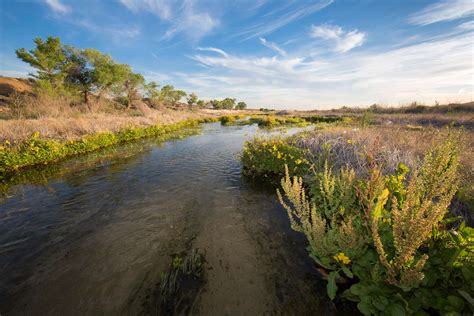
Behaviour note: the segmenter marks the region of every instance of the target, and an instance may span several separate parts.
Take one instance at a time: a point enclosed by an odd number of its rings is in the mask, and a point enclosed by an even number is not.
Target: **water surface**
[[[34,176],[42,179],[42,184],[24,184],[13,187],[8,198],[3,198],[0,213],[0,315],[132,315],[148,313],[143,309],[160,279],[160,274],[168,268],[173,257],[198,248],[204,255],[204,284],[192,303],[192,313],[206,315],[281,315],[332,314],[333,310],[325,295],[325,282],[319,278],[305,250],[305,238],[291,230],[285,213],[276,200],[273,188],[265,187],[242,176],[239,156],[244,141],[258,130],[255,126],[241,126],[221,127],[218,123],[205,125],[201,133],[184,139],[161,143],[151,138],[66,161]]]

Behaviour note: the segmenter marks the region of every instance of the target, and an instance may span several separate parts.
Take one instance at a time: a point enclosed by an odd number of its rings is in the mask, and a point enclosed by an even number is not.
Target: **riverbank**
[[[455,128],[444,129],[403,127],[399,126],[360,128],[348,126],[302,133],[291,137],[254,138],[245,144],[242,158],[244,173],[261,177],[281,177],[281,187],[277,191],[280,202],[286,210],[293,229],[304,234],[307,239],[309,255],[327,280],[327,294],[331,300],[343,298],[356,303],[360,312],[367,315],[425,313],[430,311],[468,313],[473,311],[472,299],[468,294],[472,280],[472,248],[469,244],[474,232],[462,222],[472,226],[472,164],[470,160],[472,147],[463,145],[472,143],[472,134]]]
[[[42,138],[58,140],[74,140],[87,135],[104,132],[110,132],[114,133],[126,128],[134,127],[139,128],[144,128],[156,125],[165,125],[172,124],[187,120],[212,118],[227,115],[235,115],[248,113],[245,111],[223,110],[178,110],[165,109],[159,110],[151,109],[147,109],[143,113],[136,110],[125,110],[108,114],[106,113],[93,113],[70,116],[65,116],[53,117],[49,116],[35,119],[8,119],[0,120],[0,144],[7,140],[11,143],[27,140],[33,133],[38,132]]]
[[[32,129],[37,126],[41,126],[41,120],[25,120],[20,123],[13,121],[2,122],[2,127],[9,126],[21,126],[17,130],[10,131],[15,137],[11,140],[7,137],[0,147],[0,180],[4,180],[10,175],[18,172],[26,168],[38,165],[45,165],[69,157],[94,151],[98,149],[146,137],[161,137],[164,142],[168,137],[176,137],[175,132],[182,129],[195,127],[201,123],[216,122],[224,113],[228,118],[230,114],[237,115],[234,111],[199,111],[193,112],[189,111],[168,117],[166,123],[159,122],[151,125],[152,120],[142,121],[143,125],[129,125],[134,121],[132,117],[122,121],[118,120],[118,124],[111,126],[97,123],[108,121],[113,118],[92,118],[85,120],[90,124],[94,124],[99,129],[74,129],[74,125],[60,130],[57,134],[48,133],[44,135],[39,131]],[[80,131],[72,137],[66,133],[71,130]],[[52,130],[50,125],[46,125],[46,129]],[[73,120],[76,124],[79,120]],[[64,138],[65,134],[70,137]],[[29,135],[26,131],[32,132]],[[124,122],[123,127],[119,128]]]

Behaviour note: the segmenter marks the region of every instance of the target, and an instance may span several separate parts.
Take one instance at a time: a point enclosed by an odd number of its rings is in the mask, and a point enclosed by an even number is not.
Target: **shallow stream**
[[[335,312],[325,293],[325,281],[320,279],[306,252],[304,237],[290,229],[286,213],[279,205],[273,188],[243,177],[238,156],[246,139],[257,132],[257,126],[237,126],[223,127],[218,123],[204,124],[200,133],[186,138],[162,143],[152,139],[143,140],[68,160],[36,173],[34,184],[25,179],[10,189],[10,196],[1,198],[0,211],[0,315],[126,315],[149,314],[144,308],[153,300],[153,292],[173,258],[197,249],[204,255],[204,283],[189,303],[188,313],[207,315],[330,315]]]

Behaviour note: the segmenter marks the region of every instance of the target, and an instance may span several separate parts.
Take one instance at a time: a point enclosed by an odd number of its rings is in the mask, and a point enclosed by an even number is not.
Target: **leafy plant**
[[[335,297],[338,289],[337,282],[344,280],[351,286],[342,293],[342,297],[357,302],[358,309],[365,315],[400,315],[411,314],[424,315],[436,312],[445,315],[469,314],[474,311],[472,293],[474,289],[473,254],[474,230],[461,224],[456,229],[452,223],[457,219],[449,218],[448,207],[457,188],[458,149],[458,135],[452,134],[446,141],[434,147],[426,154],[421,168],[412,172],[410,178],[408,169],[402,163],[394,175],[383,176],[375,165],[368,179],[356,179],[353,170],[346,168],[333,172],[326,163],[324,169],[316,173],[310,187],[308,197],[301,177],[290,177],[288,168],[281,182],[282,191],[276,190],[280,202],[287,211],[292,228],[305,234],[309,244],[308,249],[311,258],[328,272],[328,294],[331,299]]]
[[[260,175],[271,176],[284,174],[285,164],[291,173],[291,174],[302,175],[306,173],[309,168],[309,164],[305,157],[304,151],[295,147],[290,145],[288,140],[281,137],[276,137],[271,139],[267,139],[263,137],[257,136],[251,140],[250,140],[245,143],[241,159],[244,169],[244,173],[250,175]]]

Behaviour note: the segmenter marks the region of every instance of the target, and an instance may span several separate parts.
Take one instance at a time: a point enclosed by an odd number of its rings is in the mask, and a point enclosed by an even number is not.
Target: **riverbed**
[[[332,315],[335,310],[326,295],[325,281],[320,278],[305,249],[305,238],[290,229],[286,213],[279,205],[273,187],[261,181],[257,182],[242,175],[239,157],[244,141],[259,131],[256,126],[222,126],[218,123],[204,124],[200,133],[185,138],[162,143],[150,138],[55,164],[53,171],[37,172],[34,182],[27,179],[9,189],[9,195],[1,198],[0,211],[0,315],[134,315],[150,313],[145,308],[154,299],[152,293],[174,257],[184,255],[196,249],[204,256],[202,285],[189,303],[188,313],[205,315]]]

